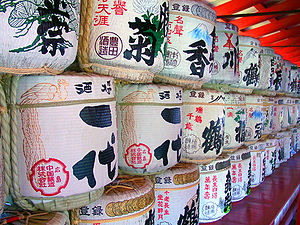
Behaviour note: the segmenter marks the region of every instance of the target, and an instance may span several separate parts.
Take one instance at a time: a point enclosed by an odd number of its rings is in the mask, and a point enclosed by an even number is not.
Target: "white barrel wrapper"
[[[163,171],[173,166],[180,160],[181,152],[182,126],[182,89],[174,86],[154,85],[130,84],[118,87],[117,102],[119,142],[119,168],[124,172],[136,174],[149,174]]]
[[[264,97],[263,104],[263,116],[264,120],[263,127],[263,135],[272,133],[273,122],[274,118],[274,98],[272,97]]]
[[[246,95],[246,105],[247,109],[246,114],[246,142],[251,142],[256,141],[260,139],[262,135],[263,125],[263,98],[262,96],[250,95]]]
[[[230,171],[231,165],[229,155],[223,154],[210,164],[199,166],[200,172],[200,191],[199,214],[199,222],[204,223],[216,221],[220,219],[227,214],[228,214],[231,208],[231,175]]]
[[[286,132],[281,132],[277,133],[276,139],[277,137],[278,141],[277,154],[276,163],[276,168],[278,168],[280,164],[287,161],[290,157],[291,149],[290,151],[291,139],[291,134],[292,133],[284,131]]]
[[[88,58],[87,62],[82,62],[82,67],[90,67],[94,72],[117,77],[128,80],[133,80],[138,82],[143,74],[145,81],[151,82],[153,77],[145,71],[156,73],[163,69],[163,61],[167,44],[168,18],[169,3],[165,0],[121,0],[117,1],[97,0],[88,0],[93,2],[93,9],[88,8],[83,10],[91,11],[86,14],[93,21],[87,21],[89,18],[82,18],[82,27],[89,26],[89,33],[84,29],[83,39],[89,38],[88,49],[85,49],[85,42],[80,43],[79,54],[84,56],[88,53]]]
[[[65,197],[88,192],[96,190],[113,181],[118,176],[118,153],[115,92],[113,79],[109,77],[99,76],[76,75],[47,76],[22,76],[19,81],[17,93],[18,141],[18,167],[20,192],[23,196],[38,197]]]
[[[285,129],[289,128],[291,124],[291,101],[292,99],[288,97],[284,97],[283,100],[283,105],[282,103],[283,109],[283,113],[282,128]]]
[[[225,115],[224,138],[224,150],[227,149],[234,149],[239,147],[245,142],[246,128],[246,106],[245,95],[239,94],[231,94],[227,93],[229,94],[225,94]]]
[[[261,141],[249,146],[248,146],[251,152],[251,187],[255,187],[262,183],[264,181],[265,177],[265,169],[266,159],[265,155],[266,143],[265,141]]]
[[[179,84],[185,85],[191,82],[201,81],[206,82],[210,80],[212,71],[214,44],[216,15],[215,11],[210,8],[203,3],[195,0],[170,0],[170,15],[169,24],[168,45],[164,69],[161,73],[165,78],[166,81],[171,82],[175,79],[178,80]]]
[[[270,89],[271,85],[274,75],[275,72],[274,67],[274,56],[275,58],[274,52],[275,54],[274,49],[273,49],[269,47],[262,47],[261,58],[260,80],[259,88],[262,89],[266,89],[264,90]]]
[[[291,129],[292,134],[291,143],[291,156],[292,156],[297,153],[298,137],[298,129],[296,128],[292,128],[294,129]]]
[[[270,175],[274,172],[275,168],[276,158],[276,153],[278,142],[279,141],[275,138],[271,138],[273,139],[267,139],[266,142],[266,152],[265,150],[266,158],[266,163],[265,172],[265,176],[269,176]]]
[[[224,121],[225,117],[224,112],[225,107],[224,102],[224,93],[210,90],[203,90],[199,91],[193,90],[185,90],[183,96],[183,132],[182,155],[182,161],[186,162],[201,163],[205,161],[210,162],[214,160],[217,156],[221,154],[223,150],[224,130]]]
[[[154,221],[155,214],[154,213],[154,206],[155,198],[153,185],[149,178],[145,177],[125,176],[120,176],[112,183],[105,187],[105,194],[98,200],[86,206],[81,207],[79,210],[79,223],[75,224],[84,225],[93,225],[97,224],[110,225],[127,225],[150,224]]]
[[[215,46],[213,67],[211,81],[213,83],[229,83],[231,84],[239,82],[239,44],[238,27],[231,23],[227,23],[217,22],[216,25],[216,31]]]
[[[248,148],[242,148],[230,154],[231,167],[232,183],[232,202],[240,201],[241,200],[245,197],[250,194],[251,189],[250,184],[251,186],[251,153]]]
[[[297,99],[293,98],[291,100],[290,110],[291,116],[291,125],[292,127],[297,125],[297,116],[298,118],[297,111],[297,107],[296,100]]]
[[[297,130],[297,152],[300,151],[300,127],[298,127]]]
[[[240,36],[239,39],[240,40],[239,45],[239,60],[240,64],[239,65],[240,74],[239,85],[241,87],[258,88],[259,87],[260,79],[260,58],[261,48],[259,40],[251,37],[245,36]]]
[[[194,164],[188,164],[180,163],[175,166],[169,169],[161,174],[155,176],[155,195],[156,199],[155,208],[155,223],[153,223],[157,225],[164,224],[198,224],[199,216],[199,169],[198,165]]]
[[[68,67],[75,59],[77,52],[78,43],[79,23],[80,0],[75,0],[71,1],[1,1],[0,7],[2,38],[0,52],[0,72],[2,67],[6,68],[27,69],[33,69],[45,67],[60,71]]]
[[[283,100],[280,98],[274,98],[274,106],[273,121],[273,125],[272,130],[273,132],[277,132],[281,130],[282,128],[282,123],[284,114],[284,110],[283,105],[282,106]]]
[[[298,71],[298,65],[296,64],[292,64],[291,69],[291,74],[290,78],[289,91],[291,93],[295,93],[293,94],[297,93],[298,85],[298,81],[299,79],[298,74],[299,76]]]
[[[275,54],[274,60],[275,58],[274,65],[274,75],[273,80],[272,80],[270,89],[273,90],[277,91],[281,91],[282,89],[282,82],[283,76],[282,72],[283,68],[283,57],[280,55],[275,53],[274,56]]]

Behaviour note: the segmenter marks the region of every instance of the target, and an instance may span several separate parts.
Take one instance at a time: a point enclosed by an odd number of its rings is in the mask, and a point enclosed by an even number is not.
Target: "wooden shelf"
[[[289,224],[289,223],[297,208],[297,200],[299,195],[300,179],[300,154],[299,152],[289,160],[281,165],[271,176],[266,177],[265,181],[257,187],[252,189],[250,195],[239,202],[233,203],[231,212],[217,222],[207,224],[214,225],[264,225],[279,224],[279,219],[281,224]]]

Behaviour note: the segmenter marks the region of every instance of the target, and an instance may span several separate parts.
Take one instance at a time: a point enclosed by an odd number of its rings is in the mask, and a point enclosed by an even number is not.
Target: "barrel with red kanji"
[[[191,0],[170,0],[170,16],[169,21],[168,44],[165,61],[164,69],[159,74],[155,75],[155,80],[171,83],[191,88],[200,88],[203,82],[206,82],[210,80],[212,71],[216,18],[216,12],[201,1]]]
[[[228,151],[226,150],[232,151],[232,149],[236,149],[243,145],[245,141],[246,129],[246,104],[245,95],[241,94],[234,94],[226,93],[225,96],[225,114],[224,137],[224,151]]]
[[[260,41],[257,39],[247,36],[240,36],[239,39],[239,69],[240,73],[239,86],[242,87],[254,88],[258,88],[260,83],[260,60],[261,48]]]
[[[119,167],[122,172],[132,174],[137,174],[144,175],[161,172],[173,166],[179,162],[181,155],[182,125],[182,91],[181,87],[163,85],[145,84],[133,84],[123,85],[121,84],[117,89],[118,134],[119,138]]]
[[[215,42],[214,59],[211,80],[212,83],[229,83],[231,84],[239,82],[239,44],[238,27],[233,24],[229,23],[217,22],[216,25],[216,33]]]
[[[248,146],[249,149],[251,153],[251,187],[255,187],[262,183],[264,181],[265,177],[265,173],[266,157],[265,153],[266,147],[266,143],[265,141],[261,141],[254,144]]]
[[[120,175],[114,182],[105,186],[105,188],[103,196],[92,203],[71,211],[71,224],[78,225],[93,225],[97,224],[110,225],[123,225],[154,224],[155,211],[154,207],[155,201],[155,195],[152,182],[148,177]]]
[[[272,81],[275,74],[274,64],[275,62],[275,55],[274,49],[273,49],[269,47],[262,47],[262,51],[260,56],[261,58],[260,80],[259,87],[261,89],[267,90],[270,89],[271,85],[271,81]]]
[[[194,164],[179,163],[166,171],[162,173],[155,176],[155,195],[156,199],[155,208],[155,224],[198,224],[199,216],[199,169],[198,165]]]
[[[166,55],[169,14],[169,4],[167,0],[155,0],[151,1],[145,0],[120,0],[116,1],[98,0],[87,0],[82,2],[81,9],[81,22],[78,57],[81,68],[87,71],[92,71],[99,74],[107,75],[126,80],[141,83],[151,83],[154,74],[162,70],[164,65],[164,59]]]
[[[77,53],[79,29],[79,20],[80,0],[66,1],[57,0],[59,1],[1,1],[0,6],[1,22],[1,42],[0,53],[1,57],[0,72],[4,73],[23,74],[56,74],[60,73],[70,65],[72,64],[75,59]]]
[[[94,75],[72,74],[72,76],[66,74],[57,76],[23,76],[19,79],[16,94],[16,104],[13,103],[12,115],[16,115],[16,128],[12,127],[13,135],[17,136],[17,148],[12,148],[12,162],[17,166],[13,168],[13,176],[14,184],[12,190],[12,197],[17,204],[26,209],[29,204],[36,209],[51,211],[65,210],[78,207],[93,201],[102,194],[104,185],[113,181],[118,176],[118,155],[116,107],[114,83],[113,79],[109,77]]]
[[[269,176],[270,175],[274,172],[275,168],[277,154],[277,150],[278,140],[274,137],[270,138],[272,139],[267,139],[266,142],[266,152],[265,150],[266,157],[265,155],[266,159],[265,172],[265,176]]]
[[[224,153],[211,163],[204,165],[199,165],[200,173],[200,184],[199,217],[199,223],[204,223],[213,222],[219,220],[224,216],[230,212],[231,208],[231,189],[232,191],[231,166],[230,159],[228,155]]]
[[[232,190],[232,202],[240,201],[248,195],[250,194],[251,188],[250,189],[251,181],[251,154],[248,148],[247,147],[243,147],[234,152],[230,153],[231,168]]]
[[[211,162],[219,156],[223,152],[224,132],[224,122],[225,118],[224,111],[225,107],[224,100],[224,93],[211,90],[185,90],[183,94],[183,130],[182,153],[182,157],[181,161],[198,164]]]
[[[257,141],[262,137],[263,123],[263,98],[262,96],[252,95],[246,95],[246,105],[247,109],[246,114],[247,114],[246,129],[246,138],[245,138],[247,143],[250,144]]]

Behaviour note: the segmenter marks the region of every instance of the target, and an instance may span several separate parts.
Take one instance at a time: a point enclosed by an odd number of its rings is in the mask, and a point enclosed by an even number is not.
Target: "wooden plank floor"
[[[273,224],[275,219],[279,214],[287,202],[300,184],[300,152],[299,152],[289,160],[281,165],[271,176],[266,177],[265,181],[257,187],[252,189],[250,195],[239,202],[233,203],[231,212],[217,222],[207,224],[214,225],[266,225]]]

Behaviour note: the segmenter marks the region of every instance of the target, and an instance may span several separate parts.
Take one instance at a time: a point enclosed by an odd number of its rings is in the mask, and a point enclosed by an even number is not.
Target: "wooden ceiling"
[[[283,58],[292,62],[300,67],[300,0],[205,0],[205,2],[216,11],[218,17],[218,21],[233,23],[239,27],[239,34],[253,37],[259,39],[262,46],[268,46],[273,48],[275,52],[283,56]]]

